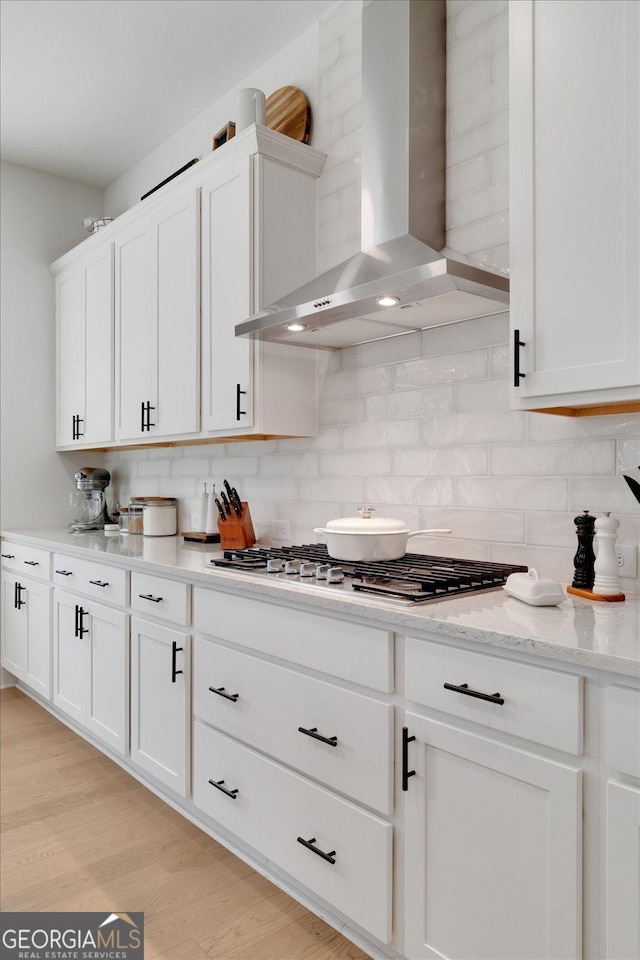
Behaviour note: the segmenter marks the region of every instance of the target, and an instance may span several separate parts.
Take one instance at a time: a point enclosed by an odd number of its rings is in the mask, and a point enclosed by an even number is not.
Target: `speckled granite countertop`
[[[419,631],[434,632],[441,636],[548,658],[566,663],[604,670],[630,677],[640,677],[640,599],[636,596],[615,604],[568,598],[556,607],[533,607],[506,595],[501,589],[464,597],[408,607],[355,594],[273,581],[208,565],[209,561],[221,553],[210,546],[183,542],[181,537],[147,538],[136,536],[107,537],[99,532],[74,534],[62,529],[3,531],[2,537],[81,557],[87,556],[149,573],[187,579],[191,582],[247,595],[297,604],[337,615],[353,616],[406,632]]]

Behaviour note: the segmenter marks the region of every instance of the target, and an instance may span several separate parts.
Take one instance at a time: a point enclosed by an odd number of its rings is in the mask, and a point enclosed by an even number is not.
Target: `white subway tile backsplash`
[[[365,418],[365,402],[364,398],[346,398],[338,400],[322,400],[319,403],[318,418],[320,425],[341,424],[355,423],[361,421]]]
[[[320,251],[318,256],[319,272],[327,271],[360,251],[360,242],[359,237],[354,238],[341,244],[336,245]],[[353,218],[354,214],[348,214]]]
[[[456,37],[455,41],[449,49],[447,59],[447,76],[451,75],[466,68],[473,62],[490,55],[497,49],[508,44],[508,13],[506,9],[481,25],[471,33],[462,38]],[[475,3],[471,7],[484,7],[487,0]]]
[[[452,409],[452,386],[445,384],[419,390],[410,390],[368,397],[364,398],[365,408],[365,419],[370,420],[388,420],[432,416],[449,413]]]
[[[336,219],[340,214],[342,210],[341,193],[333,193],[318,202],[318,222],[320,226]]]
[[[491,66],[491,83],[496,83],[508,79],[509,69],[509,53],[508,46],[505,45],[496,50],[491,56],[490,60]]]
[[[509,238],[509,219],[508,210],[480,220],[457,227],[450,231],[447,240],[452,249],[470,255],[482,250],[487,247],[495,247],[507,243]]]
[[[468,4],[456,13],[454,17],[455,36],[456,40],[463,38],[508,9],[508,0],[483,0],[483,2],[473,2]]]
[[[498,83],[488,85],[455,104],[451,111],[453,123],[453,137],[457,136],[484,122],[487,115],[494,116],[508,109],[508,80],[503,80]]]
[[[412,333],[346,348],[341,351],[342,357],[342,370],[349,370],[361,367],[366,367],[398,362],[418,358],[422,355],[420,333]]]
[[[495,445],[491,448],[489,472],[493,474],[539,476],[574,475],[594,476],[612,474],[614,470],[614,449],[615,445],[613,440],[569,442],[551,444],[539,443]]]
[[[457,383],[454,387],[454,408],[457,413],[500,413],[509,407],[510,386],[507,379],[496,379],[486,381]]]
[[[421,526],[425,528],[451,528],[454,537],[463,538],[468,540],[497,541],[513,543],[526,542],[526,510],[454,508],[423,508],[422,513]]]
[[[318,457],[316,453],[307,452],[299,455],[284,455],[280,453],[276,455],[268,455],[259,459],[259,475],[263,477],[285,477],[318,476]]]
[[[353,131],[361,128],[361,106],[359,102],[345,111],[342,115],[342,129],[344,134],[347,135]]]
[[[348,476],[354,476],[359,477],[376,475],[383,476],[392,473],[392,459],[390,450],[379,449],[375,450],[352,452],[347,451],[335,453],[325,453],[320,455],[319,459],[320,475],[337,477]]]
[[[471,221],[480,220],[509,210],[509,185],[507,181],[497,183],[486,184],[483,189],[463,194],[453,200],[453,227],[466,224]]]
[[[342,427],[342,445],[345,450],[363,449],[381,447],[414,446],[420,443],[420,420],[396,420],[388,422],[377,421]]]
[[[157,459],[142,461],[138,464],[138,468],[137,473],[139,478],[156,477],[162,477],[169,476],[171,472],[171,460],[167,458],[161,459]]]
[[[562,510],[568,508],[568,482],[567,478],[488,477],[484,478],[461,478],[455,480],[455,503],[460,506],[486,508],[499,508],[533,510]]]
[[[632,439],[618,439],[616,443],[616,469],[617,473],[627,473],[640,483],[640,475],[638,472],[640,469],[640,438],[634,438]]]
[[[319,70],[321,75],[339,61],[342,55],[342,47],[341,38],[338,37],[326,45],[321,45],[319,51]]]
[[[423,343],[422,350],[419,349],[415,355],[428,357],[485,347],[494,344],[501,344],[509,341],[509,315],[505,312],[458,323],[449,324],[439,327],[432,327],[422,332]]]
[[[489,86],[491,79],[491,58],[488,56],[475,62],[465,69],[449,76],[447,84],[446,94],[447,106],[456,105],[470,96],[476,94],[484,88]],[[453,114],[449,108],[449,118],[451,121]]]
[[[357,49],[348,54],[342,54],[334,63],[321,73],[319,95],[322,100],[340,92],[347,83],[355,78],[360,82],[361,68],[361,51]]]
[[[451,447],[429,448],[425,447],[402,449],[393,452],[393,475],[418,475],[441,476],[478,475],[487,474],[487,450],[486,446],[465,445],[460,447]]]
[[[494,378],[503,378],[508,376],[510,368],[511,351],[508,344],[493,345],[489,350],[489,377]]]
[[[197,459],[184,457],[172,462],[170,472],[172,477],[189,477],[207,475],[210,471],[210,462],[204,458]],[[190,448],[183,448],[186,451]]]
[[[321,395],[324,400],[346,397],[362,396],[374,393],[384,393],[391,388],[394,376],[394,370],[392,366],[385,366],[360,369],[341,372],[327,376],[322,384]]]
[[[580,512],[587,509],[593,514],[602,513],[609,511],[615,514],[632,512],[636,503],[632,494],[621,475],[609,478],[580,478],[571,478],[569,482],[570,486],[568,509]]]
[[[447,168],[460,164],[508,143],[509,137],[508,133],[509,127],[508,110],[495,116],[448,140],[446,146]]]
[[[298,489],[298,498],[302,501],[306,500],[310,501],[344,502],[362,504],[365,498],[365,480],[361,477],[317,477],[313,478],[300,478]]]
[[[547,546],[543,547],[534,547],[526,545],[500,544],[493,544],[489,543],[488,558],[492,562],[525,564],[537,570],[541,576],[549,577],[558,580],[562,583],[567,584],[571,582],[574,570],[573,563],[574,550]],[[520,601],[513,601],[519,605]]]
[[[422,424],[424,444],[438,445],[497,442],[508,441],[523,441],[525,437],[525,414],[518,412],[502,412],[500,413],[468,413],[425,419]]]
[[[278,501],[298,500],[298,483],[305,482],[289,477],[248,477],[243,479],[241,493],[242,499],[249,501],[260,500]],[[238,486],[234,481],[230,479],[231,486]]]
[[[393,385],[395,389],[413,388],[436,383],[483,379],[487,377],[488,367],[488,358],[486,349],[470,350],[463,353],[458,353],[400,363],[393,367]]]
[[[372,477],[366,480],[366,502],[378,502],[382,504],[416,504],[426,506],[449,505],[453,504],[453,481],[449,478],[413,477]]]

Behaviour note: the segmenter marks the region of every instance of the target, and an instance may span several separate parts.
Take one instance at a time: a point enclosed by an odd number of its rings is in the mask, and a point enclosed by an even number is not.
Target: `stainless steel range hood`
[[[508,310],[508,279],[468,263],[463,256],[445,250],[445,156],[446,0],[370,0],[363,10],[362,117],[361,175],[362,190],[361,227],[363,251],[235,327],[236,336],[326,348],[337,348]]]

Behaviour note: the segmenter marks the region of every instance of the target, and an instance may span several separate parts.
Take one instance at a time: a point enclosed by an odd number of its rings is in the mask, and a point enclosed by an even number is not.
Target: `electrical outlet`
[[[617,544],[615,550],[620,575],[626,578],[635,578],[637,574],[637,548],[633,545]]]
[[[271,528],[272,538],[275,540],[291,540],[291,524],[289,520],[271,520]]]

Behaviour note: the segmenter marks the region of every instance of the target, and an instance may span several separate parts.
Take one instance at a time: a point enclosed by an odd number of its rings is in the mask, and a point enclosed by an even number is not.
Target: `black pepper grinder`
[[[593,543],[595,531],[595,517],[591,516],[587,509],[582,514],[574,519],[578,541],[578,549],[574,558],[574,565],[575,571],[572,586],[578,589],[589,590],[593,588],[595,576],[594,568],[595,556],[593,549]]]

